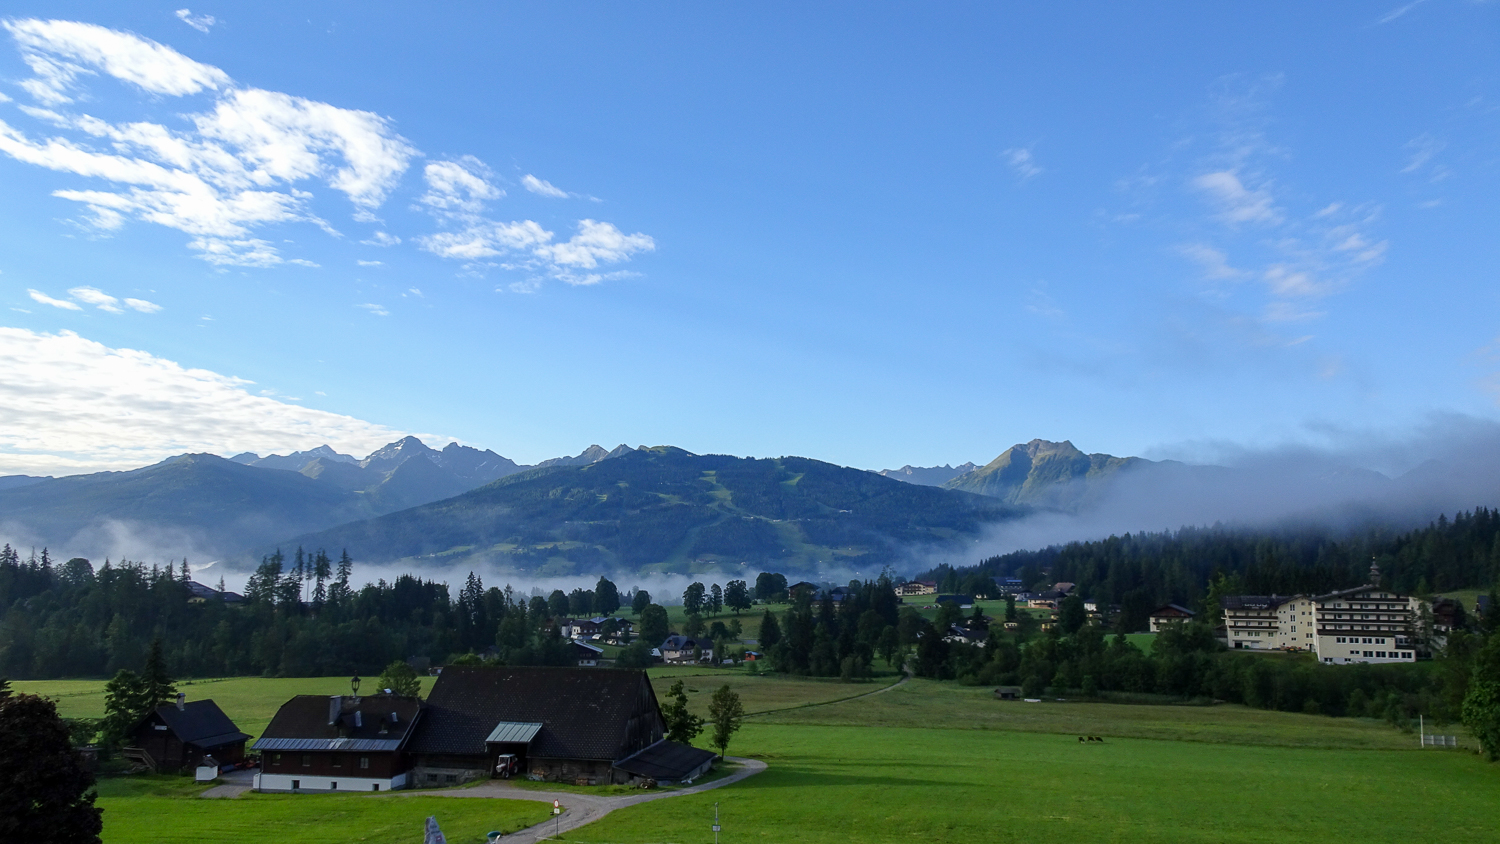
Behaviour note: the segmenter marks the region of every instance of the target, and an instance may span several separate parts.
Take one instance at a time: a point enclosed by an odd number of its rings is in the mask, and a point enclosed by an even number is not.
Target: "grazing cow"
[[[1080,743],[1083,743],[1089,740],[1082,736],[1079,736],[1078,739]]]

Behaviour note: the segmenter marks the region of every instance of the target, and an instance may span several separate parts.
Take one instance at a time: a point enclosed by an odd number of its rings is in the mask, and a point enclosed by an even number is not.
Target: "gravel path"
[[[536,825],[505,836],[502,840],[514,844],[533,844],[594,822],[615,810],[651,801],[698,793],[732,784],[764,771],[768,767],[763,761],[740,757],[726,757],[742,766],[741,770],[718,780],[686,788],[667,791],[644,791],[638,794],[622,795],[589,795],[570,792],[551,792],[518,788],[501,781],[492,781],[470,788],[447,790],[389,792],[390,797],[427,796],[528,800],[545,802],[558,801],[564,809],[562,814]]]

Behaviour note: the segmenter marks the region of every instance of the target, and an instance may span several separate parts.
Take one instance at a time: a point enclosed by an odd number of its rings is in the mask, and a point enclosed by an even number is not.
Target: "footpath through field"
[[[745,713],[746,718],[809,708],[847,702],[890,691],[907,683],[912,676],[909,666],[903,666],[902,674],[897,681],[881,688],[847,697],[830,700],[799,704],[793,706]]]
[[[702,792],[734,783],[764,771],[767,767],[766,762],[742,757],[725,757],[742,766],[741,770],[721,779],[683,789],[626,795],[597,796],[568,792],[550,792],[518,788],[502,781],[492,781],[470,788],[448,790],[388,792],[390,797],[397,798],[411,796],[438,796],[456,798],[492,798],[549,802],[556,801],[564,807],[562,814],[536,825],[505,836],[503,840],[512,844],[533,844],[597,821],[614,810],[652,801]]]

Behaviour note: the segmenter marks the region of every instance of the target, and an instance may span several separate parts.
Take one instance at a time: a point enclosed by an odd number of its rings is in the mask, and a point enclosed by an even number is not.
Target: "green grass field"
[[[1445,841],[1493,841],[1495,808],[1500,805],[1500,769],[1467,750],[1420,750],[1414,738],[1381,722],[1263,711],[1244,707],[995,701],[989,688],[916,680],[878,694],[843,700],[887,686],[894,678],[863,684],[747,675],[741,670],[670,668],[651,671],[659,695],[679,676],[690,690],[690,705],[702,714],[713,689],[728,681],[752,712],[728,752],[765,759],[771,770],[731,787],[624,809],[566,836],[569,841],[620,844],[710,841],[713,803],[720,803],[724,841],[979,841],[1255,842],[1281,839],[1376,842],[1423,840],[1439,828]],[[271,837],[291,841],[414,841],[424,818],[435,814],[453,844],[480,842],[489,829],[512,830],[546,819],[546,806],[524,802],[398,795],[250,795],[232,800],[200,800],[192,782],[170,777],[114,777],[100,782],[106,842],[166,842]],[[245,679],[187,685],[189,696],[215,697],[241,725],[263,725],[281,702],[296,693],[332,694],[346,689],[346,678]],[[78,682],[17,684],[18,689],[58,695],[66,710],[88,715],[100,691]],[[1078,735],[1103,735],[1104,744],[1079,744]]]
[[[1428,837],[1436,823],[1446,841],[1493,842],[1495,807],[1500,804],[1500,771],[1471,754],[1433,751],[1338,751],[1140,739],[1110,739],[1104,744],[1081,745],[1070,735],[916,727],[773,725],[754,723],[737,738],[738,752],[755,754],[771,764],[769,771],[726,789],[620,810],[571,836],[575,841],[623,843],[708,841],[716,801],[726,841],[824,842],[999,841],[1054,842],[1238,842],[1293,841],[1407,842]]]
[[[512,800],[456,799],[443,797],[390,795],[247,795],[234,799],[198,799],[202,789],[186,777],[111,777],[100,782],[98,805],[104,809],[104,841],[108,844],[196,844],[212,840],[278,841],[317,844],[341,844],[352,841],[374,844],[406,844],[420,839],[426,817],[436,817],[447,838],[454,842],[483,842],[488,831],[511,832],[541,822],[549,816],[550,803]]]

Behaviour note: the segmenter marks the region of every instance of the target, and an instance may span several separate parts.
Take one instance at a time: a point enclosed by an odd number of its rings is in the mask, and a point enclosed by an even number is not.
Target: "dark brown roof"
[[[667,740],[663,740],[617,764],[617,768],[634,775],[666,780],[681,779],[715,758],[716,754],[711,751]]]
[[[394,750],[409,736],[415,723],[420,720],[421,702],[416,698],[380,694],[357,697],[337,696],[299,695],[282,705],[255,745],[256,750],[312,749],[316,744],[318,749]]]
[[[180,711],[175,704],[164,704],[155,709],[155,715],[183,742],[207,750],[248,740],[251,736],[239,731],[234,723],[211,699],[186,702]]]
[[[485,739],[499,722],[532,722],[544,725],[530,744],[529,753],[534,757],[616,761],[641,748],[630,746],[630,721],[646,718],[654,741],[662,732],[660,709],[645,673],[641,670],[550,667],[448,667],[443,669],[428,698],[427,710],[409,748],[412,753],[478,755],[486,754]]]

